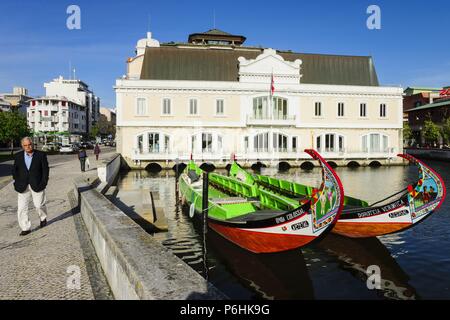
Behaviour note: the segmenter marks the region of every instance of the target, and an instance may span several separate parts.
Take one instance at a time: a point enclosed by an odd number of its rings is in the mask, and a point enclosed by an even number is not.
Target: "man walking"
[[[85,172],[85,168],[87,156],[87,153],[85,149],[83,148],[82,147],[78,153],[78,158],[80,162],[81,170],[83,172]]]
[[[101,152],[100,147],[98,143],[96,143],[94,149],[94,153],[96,157],[96,161],[98,161],[99,157],[99,155]]]
[[[18,220],[21,231],[20,236],[25,236],[31,232],[31,223],[28,215],[29,209],[28,205],[31,197],[40,218],[40,228],[46,227],[47,221],[47,214],[45,190],[49,179],[49,168],[46,154],[40,151],[34,150],[31,138],[25,136],[21,142],[23,151],[16,153],[14,157],[13,173],[14,187],[18,194]]]

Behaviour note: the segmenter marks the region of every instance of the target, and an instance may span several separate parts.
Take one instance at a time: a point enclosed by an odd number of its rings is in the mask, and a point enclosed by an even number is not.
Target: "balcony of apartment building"
[[[266,125],[281,126],[294,126],[296,121],[296,116],[289,113],[288,100],[284,98],[278,97],[270,97],[265,96],[261,97],[253,98],[253,104],[252,113],[248,115],[246,121],[247,125],[253,125],[262,126]]]

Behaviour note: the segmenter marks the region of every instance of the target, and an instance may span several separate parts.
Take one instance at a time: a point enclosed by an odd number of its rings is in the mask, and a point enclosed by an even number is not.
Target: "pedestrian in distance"
[[[21,231],[20,236],[28,235],[31,231],[31,223],[29,219],[29,204],[31,198],[33,204],[38,213],[40,220],[40,228],[47,226],[47,211],[45,190],[47,186],[49,178],[49,167],[46,153],[34,149],[33,143],[31,137],[26,137],[21,140],[21,145],[23,150],[15,154],[14,159],[13,171],[12,175],[14,180],[14,188],[18,195],[18,221]]]
[[[99,157],[99,155],[101,152],[100,147],[98,143],[96,143],[94,149],[94,153],[96,157],[96,161],[98,161]]]
[[[87,153],[85,149],[83,148],[81,148],[78,154],[79,162],[80,160],[81,170],[83,172],[85,172],[85,168],[87,157]]]

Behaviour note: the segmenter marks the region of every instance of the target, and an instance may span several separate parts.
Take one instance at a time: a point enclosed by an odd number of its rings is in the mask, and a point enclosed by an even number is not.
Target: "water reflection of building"
[[[246,38],[216,30],[211,30],[205,33],[191,35],[187,43],[169,43],[161,44],[148,33],[147,38],[138,41],[135,57],[128,59],[126,76],[116,81],[118,150],[132,166],[143,166],[154,161],[172,167],[176,158],[187,160],[192,152],[195,159],[217,162],[230,159],[230,154],[237,154],[238,158],[254,162],[258,160],[270,162],[285,161],[295,165],[297,160],[309,159],[304,148],[315,148],[329,159],[335,159],[337,164],[345,164],[354,159],[364,164],[376,159],[384,164],[402,150],[402,88],[380,86],[372,58],[368,56],[351,56],[299,53],[244,45]],[[270,90],[273,78],[274,92]]]

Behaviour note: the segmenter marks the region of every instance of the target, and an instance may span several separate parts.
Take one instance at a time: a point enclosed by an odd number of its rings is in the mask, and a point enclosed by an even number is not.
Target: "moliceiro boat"
[[[370,205],[365,201],[347,196],[344,197],[344,209],[332,231],[334,233],[353,238],[362,238],[373,237],[403,231],[422,221],[439,208],[445,199],[446,189],[442,178],[434,171],[421,161],[409,155],[399,154],[398,156],[407,160],[418,167],[419,179],[413,184],[401,191],[382,200]],[[261,188],[275,194],[295,199],[311,196],[313,188],[293,182],[262,175],[251,175],[234,163],[229,173],[237,179],[244,176],[247,182],[253,181]]]
[[[268,253],[285,251],[303,247],[330,231],[340,215],[342,210],[344,193],[342,185],[338,177],[334,171],[318,153],[313,150],[304,150],[313,158],[318,161],[322,167],[322,182],[320,188],[311,188],[311,194],[305,197],[300,201],[268,191],[254,183],[215,173],[209,173],[207,220],[208,227],[216,232],[226,239],[247,250],[256,253]],[[202,170],[191,160],[179,178],[179,187],[182,198],[182,203],[190,205],[190,214],[202,217],[203,187]],[[247,172],[241,171],[245,179]]]

